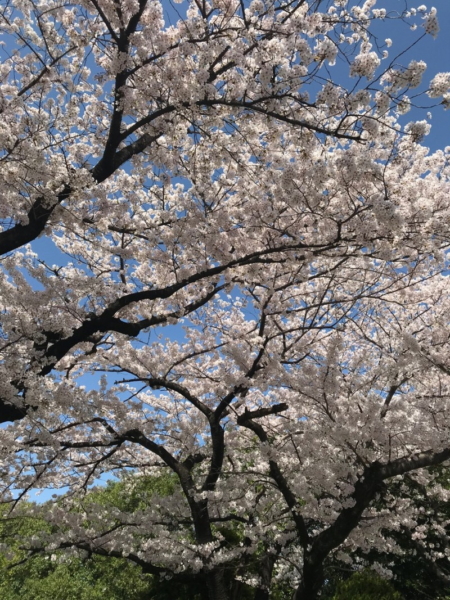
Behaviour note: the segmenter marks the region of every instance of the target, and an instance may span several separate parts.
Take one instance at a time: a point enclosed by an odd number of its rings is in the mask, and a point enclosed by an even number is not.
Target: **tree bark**
[[[218,569],[206,575],[206,581],[208,592],[208,600],[229,600],[229,595],[225,584],[224,575],[224,569]]]
[[[275,563],[276,558],[273,553],[268,553],[261,559],[259,573],[261,578],[261,582],[259,587],[255,591],[254,600],[269,600],[270,594],[270,589],[273,571]]]
[[[214,538],[211,528],[207,500],[195,501],[194,502],[188,494],[188,499],[190,506],[193,519],[197,543],[202,544],[206,544],[212,542]],[[208,600],[229,600],[229,595],[226,584],[224,574],[225,576],[224,568],[214,568],[209,571],[205,569],[204,573],[208,596]]]
[[[323,561],[316,561],[310,556],[305,556],[303,571],[303,578],[301,583],[294,595],[293,600],[316,600],[324,582],[324,578]]]

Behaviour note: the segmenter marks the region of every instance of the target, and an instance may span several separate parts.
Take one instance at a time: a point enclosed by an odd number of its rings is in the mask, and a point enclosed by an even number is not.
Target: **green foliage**
[[[78,553],[56,552],[51,556],[39,554],[16,566],[11,567],[26,558],[26,554],[21,548],[21,540],[34,534],[39,535],[49,530],[49,525],[42,520],[33,517],[10,518],[6,516],[0,521],[0,541],[7,541],[11,551],[7,554],[0,552],[0,600],[106,600],[200,600],[204,598],[202,580],[187,582],[144,575],[140,567],[124,559],[108,558],[97,556],[86,557]],[[355,573],[348,579],[339,581],[330,576],[323,595],[330,600],[413,600],[450,600],[450,596],[440,589],[433,575],[427,568],[427,563],[418,559],[417,554],[407,552],[404,556],[382,555],[377,554],[371,557],[374,561],[389,565],[396,575],[394,583],[386,581],[370,570]],[[130,477],[92,490],[82,501],[84,506],[89,503],[113,506],[122,511],[131,512],[143,509],[151,503],[154,496],[167,496],[177,492],[178,480],[170,474],[148,477]],[[226,577],[232,597],[241,600],[253,600],[255,590],[243,582],[236,582],[235,577],[257,572],[263,549],[261,551],[236,564],[230,564]],[[237,521],[215,526],[229,546],[246,543],[244,528]],[[280,583],[272,587],[271,600],[289,600],[292,596],[292,588],[287,584]],[[405,537],[401,545],[407,548],[409,538]],[[435,593],[430,594],[435,584]]]
[[[110,600],[148,600],[152,579],[142,573],[140,568],[123,559],[114,559],[99,557],[83,558],[77,554],[68,555],[57,551],[51,556],[39,554],[24,561],[27,554],[21,548],[21,540],[31,535],[45,533],[50,527],[43,520],[27,517],[10,519],[5,515],[0,524],[0,537],[3,542],[7,542],[10,549],[8,553],[0,553],[0,599],[8,600],[104,600],[105,596]]]
[[[0,597],[4,600],[102,600],[106,597],[110,600],[145,600],[149,598],[152,582],[151,578],[142,574],[139,568],[124,560],[95,557],[85,560],[73,556],[65,562],[59,564],[44,556],[36,556],[20,566],[9,570],[2,568],[0,574]]]
[[[76,552],[56,551],[50,556],[37,554],[17,566],[11,566],[25,559],[27,553],[21,549],[21,539],[34,534],[39,535],[49,530],[49,525],[43,520],[25,516],[20,518],[10,519],[6,516],[0,523],[0,539],[7,543],[11,551],[8,555],[0,553],[0,600],[110,600],[201,600],[204,596],[204,585],[200,578],[187,583],[173,579],[164,579],[143,574],[140,567],[124,559],[110,558],[93,555],[87,558]],[[155,495],[166,496],[176,492],[178,480],[169,473],[158,476],[140,477],[131,476],[120,481],[112,481],[91,491],[81,502],[84,507],[90,503],[115,507],[127,513],[146,508]],[[242,582],[233,581],[236,574],[242,566],[243,573],[254,572],[257,566],[258,556],[254,561],[250,557],[247,563],[231,565],[226,577],[233,597],[242,600],[253,600],[254,589]],[[238,523],[228,523],[217,528],[231,546],[243,540],[242,526]],[[273,595],[274,600],[286,600],[290,597],[277,588]]]
[[[354,574],[348,579],[339,583],[333,600],[403,600],[401,594],[397,592],[390,582],[383,579],[371,570],[366,570]]]
[[[114,506],[124,512],[135,512],[136,510],[143,509],[150,503],[152,496],[156,495],[164,497],[173,494],[177,485],[179,485],[175,475],[168,473],[157,476],[131,476],[120,481],[110,481],[103,487],[98,487],[91,491],[85,501],[105,505]]]
[[[11,519],[6,516],[0,523],[0,537],[2,542],[7,542],[10,549],[7,555],[0,553],[0,599],[5,600],[101,600],[147,600],[151,598],[158,600],[195,600],[195,594],[188,596],[182,585],[178,586],[176,594],[172,583],[143,574],[140,567],[124,559],[111,558],[96,556],[86,558],[76,553],[55,552],[52,556],[42,555],[35,555],[17,566],[13,566],[25,559],[26,554],[21,548],[21,538],[48,531],[48,524],[39,519],[27,517]],[[119,482],[110,482],[104,487],[95,489],[84,499],[82,503],[95,502],[100,504],[114,506],[123,511],[133,512],[145,506],[154,494],[168,495],[174,492],[175,479],[170,475],[163,475],[158,477],[131,477]]]

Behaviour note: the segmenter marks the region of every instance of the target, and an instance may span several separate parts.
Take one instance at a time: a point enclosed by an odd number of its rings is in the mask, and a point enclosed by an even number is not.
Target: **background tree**
[[[0,574],[0,590],[3,600],[90,600],[103,599],[106,595],[114,600],[147,600],[151,598],[158,600],[200,598],[200,594],[195,595],[195,590],[188,591],[182,584],[156,578],[146,575],[139,566],[122,558],[107,558],[88,554],[84,552],[74,552],[70,553],[59,551],[46,555],[38,553],[26,560],[26,552],[20,549],[21,540],[32,535],[37,536],[48,533],[49,529],[47,522],[28,515],[26,510],[23,518],[9,519],[4,515],[0,537],[3,544],[10,550],[2,556]],[[150,501],[154,493],[169,494],[174,483],[166,478],[146,478],[144,483],[139,478],[134,481],[110,483],[100,490],[90,492],[84,501],[90,502],[94,501],[101,506],[109,505],[133,512]],[[33,513],[33,507],[29,505],[29,512]]]
[[[401,596],[393,587],[389,582],[376,576],[373,572],[366,571],[355,574],[346,581],[338,586],[338,591],[332,600],[348,600],[353,597],[356,600],[402,600]]]
[[[114,600],[121,600],[125,597],[130,600],[200,600],[204,595],[202,588],[192,578],[188,581],[175,577],[167,578],[149,575],[139,566],[123,558],[102,557],[80,550],[70,552],[59,550],[46,554],[38,552],[26,559],[28,553],[21,548],[22,539],[33,537],[35,541],[49,533],[50,529],[46,521],[32,516],[39,506],[29,503],[25,509],[22,517],[10,518],[4,513],[0,536],[2,546],[5,550],[1,556],[0,589],[4,600],[93,600],[104,598],[106,592]],[[130,520],[135,512],[146,509],[158,496],[164,497],[173,493],[177,483],[174,477],[166,474],[158,477],[128,477],[122,481],[109,482],[106,486],[92,490],[83,498],[82,505],[74,508],[74,512],[79,512],[83,506],[95,503],[95,509],[114,508],[127,513]],[[230,544],[243,539],[237,527],[232,524],[219,530]],[[241,599],[254,597],[254,589],[239,582],[232,592]],[[277,600],[288,600],[290,591],[273,589],[273,597]],[[248,570],[257,573],[258,555],[253,560]],[[234,571],[241,570],[242,564],[235,564]],[[89,521],[84,521],[83,528],[89,528]]]
[[[46,556],[39,553],[24,561],[25,554],[20,548],[21,540],[25,537],[49,531],[46,521],[27,516],[25,511],[24,517],[3,521],[0,537],[4,547],[9,547],[9,554],[2,557],[0,576],[0,590],[5,600],[93,600],[104,597],[106,591],[112,599],[144,600],[151,598],[158,600],[192,600],[202,598],[201,589],[195,590],[193,582],[183,584],[175,578],[163,579],[143,574],[141,568],[125,559],[101,557],[80,552],[68,554],[60,550]],[[420,555],[393,556],[385,553],[370,557],[369,562],[390,565],[395,575],[393,584],[384,580],[373,571],[363,571],[351,573],[353,569],[336,567],[328,570],[324,597],[336,600],[401,600],[402,596],[395,589],[406,589],[406,598],[412,597],[437,598],[438,587],[434,576],[434,583],[428,582],[427,568]],[[129,513],[146,508],[155,494],[164,496],[172,494],[177,484],[173,477],[165,475],[158,477],[129,477],[121,482],[110,482],[104,487],[93,490],[84,498],[83,503],[93,502],[102,507],[113,506]],[[243,540],[237,524],[228,524],[226,528],[219,528],[229,543]],[[271,596],[276,600],[290,600],[290,592],[287,586],[273,586]],[[252,588],[242,584],[235,588],[235,598],[253,598]],[[247,565],[247,572],[257,573],[259,557],[255,554],[251,566]],[[347,577],[343,580],[336,579],[336,575],[346,573]],[[239,572],[243,565],[237,564],[234,571]]]
[[[383,551],[368,548],[366,553],[357,553],[356,561],[361,564],[378,565],[383,569],[389,569],[393,575],[392,584],[406,600],[447,598],[450,592],[449,567],[445,556],[446,536],[443,532],[441,524],[448,519],[448,501],[442,499],[446,493],[435,495],[433,489],[426,489],[420,477],[410,475],[390,484],[391,488],[385,495],[391,500],[382,507],[386,510],[394,497],[396,502],[410,502],[415,505],[416,512],[415,523],[399,523],[397,529],[388,533],[393,540],[392,548],[388,545]],[[434,468],[437,484],[449,492],[448,469]],[[345,564],[336,565],[336,573],[346,573]]]
[[[431,153],[419,143],[430,127],[424,120],[401,125],[398,119],[412,104],[406,93],[419,86],[426,64],[416,60],[401,68],[371,33],[371,23],[388,15],[374,3],[225,0],[182,2],[165,16],[159,1],[62,3],[16,0],[3,4],[0,27],[7,48],[1,76],[2,144],[0,175],[2,184],[0,397],[2,421],[11,423],[1,430],[2,500],[16,518],[29,489],[68,486],[65,498],[33,509],[50,527],[36,539],[23,540],[23,551],[75,549],[107,558],[127,558],[151,575],[195,582],[209,600],[231,599],[243,585],[253,587],[256,600],[265,600],[277,585],[291,590],[297,600],[317,598],[329,563],[393,544],[389,531],[419,525],[420,501],[393,494],[386,482],[415,471],[428,494],[447,497],[432,468],[450,459],[448,440],[449,385],[447,263],[449,211],[448,152]],[[150,477],[164,468],[179,481],[173,492],[130,514],[119,507],[81,503],[88,489],[101,476],[131,471]],[[438,33],[436,10],[421,8],[397,16],[424,27],[424,36]],[[450,75],[443,73],[432,79],[427,95],[447,105]],[[348,66],[340,84],[329,76],[338,58]],[[439,534],[448,536],[444,519]]]

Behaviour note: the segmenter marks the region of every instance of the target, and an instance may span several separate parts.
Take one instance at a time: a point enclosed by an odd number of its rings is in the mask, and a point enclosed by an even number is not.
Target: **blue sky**
[[[428,35],[409,51],[400,58],[399,63],[406,64],[411,60],[422,60],[426,62],[428,67],[424,77],[424,82],[429,81],[437,72],[450,72],[450,0],[435,0],[430,4],[425,4],[428,10],[433,6],[437,9],[440,31],[436,39]],[[381,39],[392,38],[394,44],[390,49],[390,55],[394,56],[414,42],[420,34],[420,29],[412,32],[406,24],[386,20],[377,24],[375,30]],[[433,151],[450,145],[450,110],[444,110],[442,106],[435,106],[431,109],[432,117],[430,122],[432,126],[431,132],[423,142]],[[386,6],[391,11],[403,11],[406,4],[405,0],[379,0],[380,7]],[[405,116],[406,122],[415,119],[424,119],[428,109],[418,111],[412,111]],[[424,97],[419,102],[425,106],[432,106],[434,101]],[[423,3],[407,1],[410,7],[418,7]]]

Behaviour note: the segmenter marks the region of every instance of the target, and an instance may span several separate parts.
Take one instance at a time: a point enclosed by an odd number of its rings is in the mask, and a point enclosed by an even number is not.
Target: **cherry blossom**
[[[329,563],[360,564],[372,549],[400,551],[391,532],[406,528],[441,572],[447,555],[448,522],[421,523],[420,502],[407,494],[406,477],[441,500],[448,497],[431,468],[449,461],[450,381],[448,266],[450,211],[449,148],[432,153],[423,144],[430,129],[429,120],[401,121],[418,96],[448,104],[449,73],[437,74],[425,88],[426,64],[418,57],[402,67],[399,60],[383,61],[384,46],[396,49],[396,39],[379,44],[372,33],[372,20],[384,20],[387,9],[374,2],[183,0],[170,9],[160,0],[88,0],[69,5],[57,0],[11,0],[2,8],[0,30],[5,44],[0,67],[0,221],[1,286],[0,373],[0,498],[14,517],[30,510],[53,526],[22,544],[30,553],[63,551],[126,557],[156,576],[203,582],[209,600],[227,600],[240,582],[253,586],[256,600],[267,600],[272,585],[283,580],[298,600],[318,598]],[[131,487],[142,477],[171,473],[177,483],[170,497],[155,496],[132,514],[86,502],[87,490],[106,478],[123,477]],[[399,17],[435,36],[438,30],[436,11],[413,7]],[[40,488],[66,492],[53,501],[29,507],[27,493]],[[429,531],[438,531],[443,541],[438,548],[427,543]],[[235,542],[226,538],[225,523],[236,528]],[[246,569],[259,557],[259,572]]]

